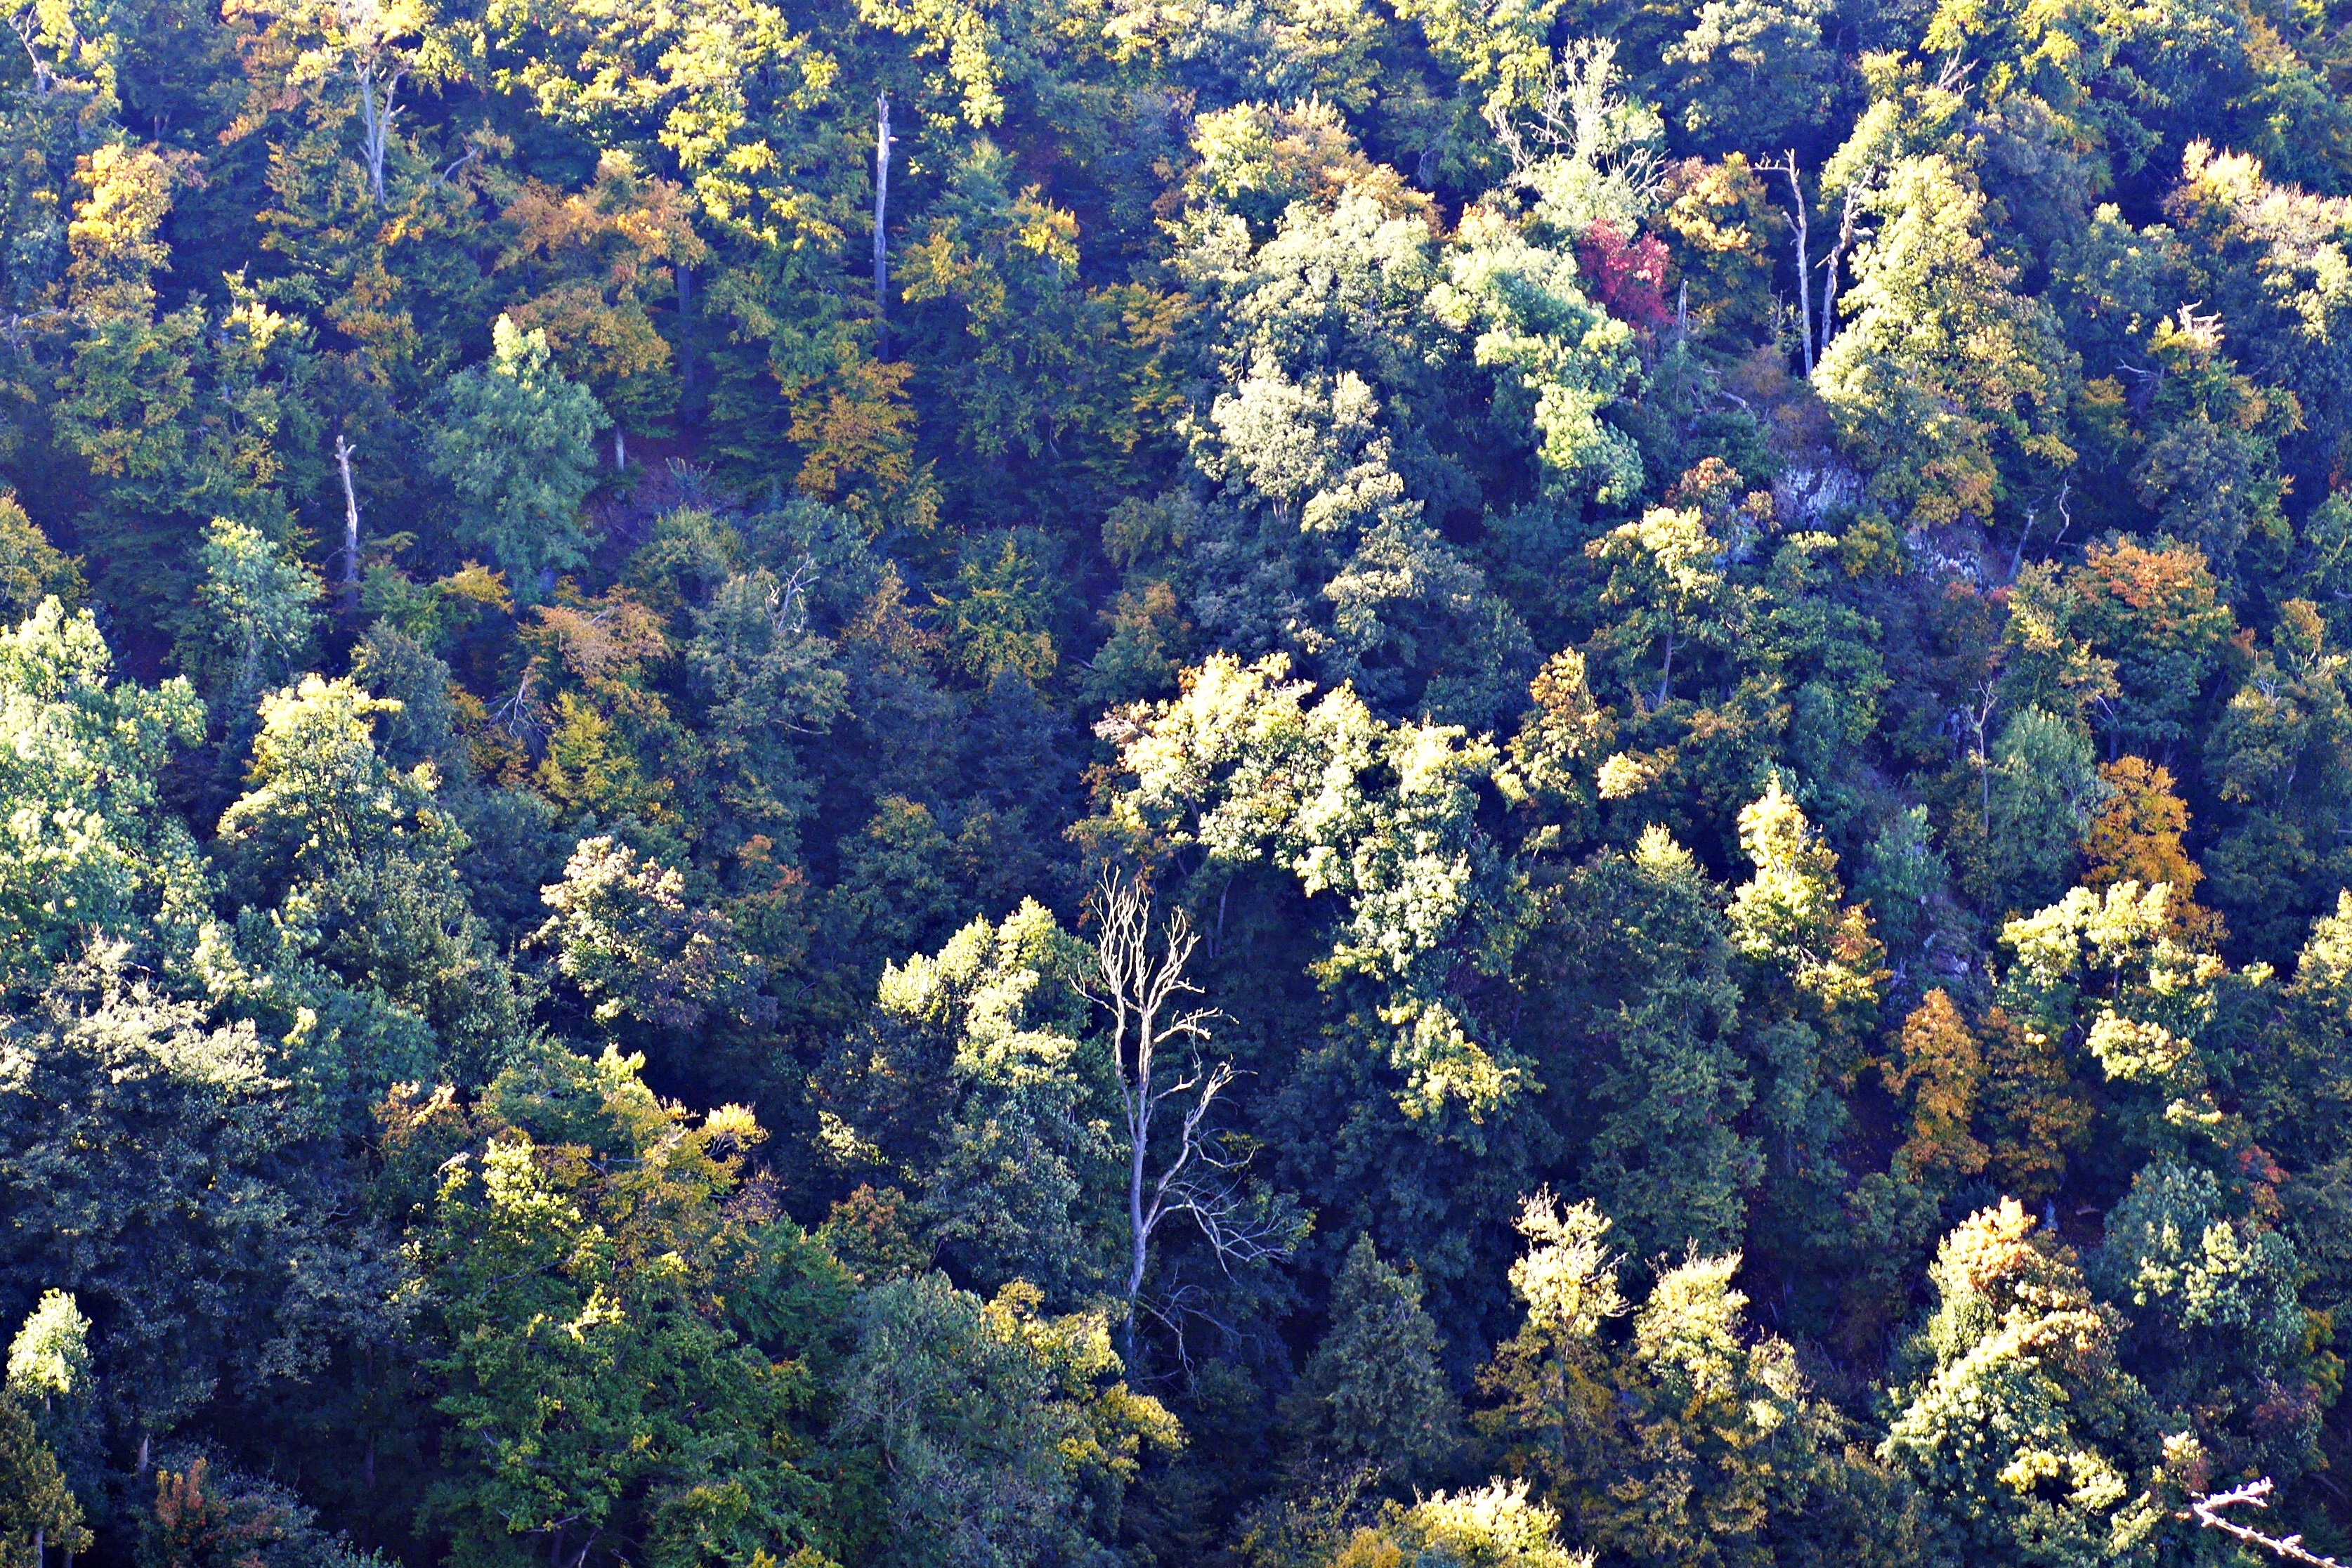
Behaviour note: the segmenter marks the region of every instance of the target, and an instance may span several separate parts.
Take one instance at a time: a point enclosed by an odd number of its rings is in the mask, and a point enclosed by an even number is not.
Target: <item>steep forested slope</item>
[[[2268,1478],[2273,1533],[2351,1551],[2352,748],[2352,13],[2263,0],[33,0],[0,85],[0,1568],[1190,1568],[2253,1563],[2189,1501]]]

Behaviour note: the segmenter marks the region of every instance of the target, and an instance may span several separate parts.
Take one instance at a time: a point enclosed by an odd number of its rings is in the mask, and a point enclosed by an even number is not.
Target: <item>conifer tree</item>
[[[1350,1248],[1332,1292],[1331,1323],[1301,1373],[1302,1392],[1323,1405],[1313,1417],[1332,1457],[1340,1463],[1370,1462],[1397,1482],[1417,1484],[1442,1473],[1461,1441],[1459,1408],[1437,1359],[1442,1346],[1422,1303],[1421,1282],[1382,1262],[1369,1237],[1360,1236]]]

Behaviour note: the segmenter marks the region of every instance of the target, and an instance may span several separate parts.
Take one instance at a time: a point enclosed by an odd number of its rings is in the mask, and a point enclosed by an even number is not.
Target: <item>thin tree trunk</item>
[[[1791,190],[1794,211],[1793,223],[1797,254],[1801,335],[1806,374],[1810,381],[1815,367],[1815,343],[1811,314],[1809,248],[1809,216],[1795,153],[1791,149],[1780,163],[1765,162],[1761,166],[1769,171],[1785,173]]]
[[[336,457],[346,501],[346,521],[342,581],[346,612],[357,610],[359,599],[359,543],[360,520],[351,468],[352,450],[344,435],[339,431],[336,440]]]
[[[385,79],[382,104],[376,103],[374,70],[354,65],[354,75],[359,84],[363,133],[363,147],[375,204],[380,207],[387,204],[384,172],[391,126],[397,113],[396,92],[404,70],[395,69]]]
[[[877,97],[873,268],[877,329],[878,358],[888,359],[887,210],[892,140],[887,91]]]
[[[1836,328],[1834,311],[1843,258],[1851,247],[1858,220],[1861,202],[1861,186],[1857,184],[1849,185],[1844,193],[1840,232],[1824,264],[1825,275],[1822,288],[1822,300],[1819,326],[1819,357],[1824,357]]]

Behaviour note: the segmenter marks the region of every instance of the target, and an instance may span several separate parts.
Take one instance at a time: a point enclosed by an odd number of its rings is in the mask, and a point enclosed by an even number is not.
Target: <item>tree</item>
[[[1571,876],[1557,906],[1560,974],[1552,1005],[1561,1032],[1591,1047],[1552,1075],[1580,1106],[1567,1120],[1588,1138],[1582,1179],[1643,1258],[1735,1246],[1744,1228],[1750,1193],[1765,1173],[1764,1151],[1741,1124],[1757,1094],[1754,1072],[1738,1047],[1739,988],[1730,971],[1733,953],[1718,892],[1690,855],[1661,828],[1652,827],[1630,855],[1604,851]]]
[[[2100,808],[2083,846],[2087,862],[2083,884],[2099,890],[2127,879],[2144,886],[2165,885],[2171,889],[2170,917],[2175,931],[2186,941],[2218,946],[2227,934],[2217,915],[2195,903],[2194,893],[2205,874],[2182,844],[2190,819],[2169,770],[2134,755],[2100,765],[2100,778],[2115,792]]]
[[[2299,942],[2311,919],[2325,912],[2331,891],[2347,880],[2330,827],[2346,798],[2341,759],[2352,759],[2352,704],[2347,701],[2345,655],[2331,646],[2326,622],[2308,600],[2285,602],[2267,648],[2260,648],[2217,721],[2206,734],[2204,763],[2226,810],[2215,841],[2205,856],[2212,899],[2231,920],[2233,931],[2257,952],[2283,956]]]
[[[68,1292],[47,1289],[9,1345],[5,1390],[26,1407],[37,1435],[57,1458],[67,1483],[78,1497],[97,1500],[103,1492],[103,1434],[99,1394],[89,1344],[89,1324]]]
[[[593,1062],[547,1046],[493,1081],[470,1117],[444,1092],[388,1106],[387,1144],[430,1194],[413,1258],[429,1308],[426,1363],[445,1426],[446,1471],[425,1501],[426,1513],[476,1563],[586,1564],[624,1545],[657,1563],[778,1562],[818,1542],[822,1483],[805,1468],[809,1350],[824,1343],[846,1301],[838,1264],[802,1241],[791,1222],[727,1199],[738,1190],[742,1154],[764,1135],[748,1110],[727,1106],[698,1120],[656,1100],[637,1077],[643,1059],[608,1052]]]
[[[205,931],[204,984],[219,1005],[283,1042],[287,1072],[353,1133],[366,1127],[373,1104],[396,1081],[457,1076],[484,1081],[530,1037],[530,994],[473,911],[458,865],[470,842],[438,799],[439,777],[430,758],[396,770],[378,752],[373,731],[398,705],[369,695],[352,680],[310,677],[264,700],[243,794],[222,813],[213,848],[236,914]]]
[[[1076,1560],[1116,1533],[1124,1492],[1147,1448],[1165,1451],[1181,1441],[1181,1430],[1159,1402],[1116,1381],[1121,1368],[1100,1313],[1042,1318],[1034,1289],[1009,1287],[990,1301],[954,1289],[943,1276],[929,1272],[868,1291],[857,1306],[857,1348],[844,1368],[835,1441],[871,1446],[884,1476],[875,1561],[893,1568],[968,1563],[1003,1568],[1028,1562]]]
[[[1421,1282],[1382,1262],[1369,1237],[1357,1238],[1333,1287],[1329,1326],[1301,1373],[1300,1392],[1318,1405],[1307,1415],[1314,1445],[1340,1465],[1370,1464],[1396,1483],[1412,1483],[1442,1472],[1461,1443],[1459,1407],[1437,1359],[1442,1345],[1422,1303]]]
[[[2066,574],[2073,593],[2072,626],[2098,653],[2113,659],[2120,691],[2104,723],[2120,745],[2168,757],[2187,729],[2186,721],[2221,658],[2235,622],[2201,552],[2161,540],[2153,551],[2126,541],[2085,547],[2084,563]]]
[[[373,1558],[352,1551],[346,1536],[319,1529],[316,1511],[286,1488],[248,1476],[201,1451],[158,1465],[152,1510],[142,1510],[136,1560],[141,1568],[361,1568]]]
[[[311,1110],[271,1068],[273,1052],[248,1023],[210,1027],[204,1006],[158,994],[120,945],[103,944],[55,974],[38,1009],[10,1023],[0,1075],[0,1199],[20,1221],[0,1246],[0,1281],[26,1300],[48,1288],[68,1291],[94,1323],[89,1347],[109,1432],[131,1448],[169,1430],[218,1394],[248,1393],[275,1378],[309,1376],[360,1337],[384,1331],[385,1239],[340,1208],[351,1196]]]
[[[643,1025],[671,1030],[693,1030],[715,1009],[755,1019],[765,1011],[759,990],[764,973],[758,960],[744,952],[723,914],[686,905],[683,876],[606,836],[579,840],[560,881],[542,889],[542,900],[553,913],[531,938],[532,945],[552,953],[556,971],[590,1003],[592,1018],[606,1026],[625,1016]]]
[[[1528,1245],[1509,1270],[1513,1291],[1527,1306],[1522,1324],[1479,1374],[1479,1388],[1492,1402],[1475,1416],[1479,1430],[1504,1442],[1503,1460],[1515,1474],[1533,1479],[1547,1497],[1590,1499],[1590,1481],[1609,1458],[1614,1400],[1607,1347],[1600,1337],[1611,1321],[1629,1310],[1618,1288],[1619,1258],[1607,1244],[1612,1221],[1589,1202],[1563,1207],[1547,1188],[1526,1200],[1516,1225]]]
[[[1433,1494],[1409,1506],[1391,1504],[1378,1525],[1359,1530],[1330,1560],[1333,1568],[1377,1568],[1397,1561],[1452,1568],[1590,1568],[1591,1555],[1570,1552],[1559,1540],[1559,1518],[1554,1510],[1529,1500],[1528,1483],[1495,1481],[1480,1488]]]
[[[877,1168],[913,1195],[913,1215],[927,1244],[943,1249],[958,1274],[995,1289],[1019,1279],[1046,1290],[1057,1304],[1125,1283],[1129,1248],[1118,1217],[1128,1189],[1118,1136],[1117,1070],[1087,1028],[1086,1005],[1076,986],[1097,959],[1032,900],[998,922],[973,920],[932,954],[916,953],[885,966],[871,1006],[817,1077],[833,1159],[853,1170]]]
[[[1944,988],[1931,989],[1902,1025],[1896,1058],[1884,1066],[1888,1090],[1912,1105],[1910,1129],[1893,1159],[1895,1172],[1904,1178],[1944,1187],[1983,1169],[1990,1156],[1984,1145],[1971,1134],[1970,1126],[1986,1069],[1982,1050]]]
[[[508,311],[521,332],[541,331],[565,377],[587,388],[615,420],[615,468],[626,454],[621,428],[652,435],[673,416],[679,395],[677,356],[652,312],[677,294],[679,273],[707,262],[710,249],[694,229],[684,190],[672,182],[645,174],[627,152],[610,147],[600,153],[593,184],[574,193],[534,180],[527,183],[502,214],[516,232],[496,269],[513,278],[520,294]]]
[[[46,598],[55,597],[69,610],[79,606],[88,593],[79,563],[54,547],[12,494],[0,494],[0,615],[14,625],[32,616]]]
[[[1797,127],[1811,125],[1828,104],[1832,58],[1823,46],[1823,8],[1806,0],[1786,5],[1759,0],[1706,0],[1684,37],[1665,51],[1664,63],[1682,66],[1683,126],[1714,151],[1777,146]]]
[[[1855,284],[1846,297],[1847,325],[1822,356],[1817,384],[1847,442],[1871,471],[1871,493],[1925,524],[1949,522],[1967,513],[1988,521],[1999,502],[2067,467],[2075,456],[2062,436],[2062,416],[2076,367],[2047,307],[2011,291],[2016,273],[1987,253],[1984,200],[1939,153],[1902,160],[1868,200],[1882,226],[1855,248]]]
[[[1284,1255],[1296,1241],[1290,1216],[1240,1186],[1241,1156],[1233,1151],[1216,1121],[1218,1099],[1235,1080],[1230,1061],[1203,1061],[1196,1043],[1209,1039],[1213,1010],[1182,1008],[1181,997],[1200,993],[1184,973],[1199,940],[1181,909],[1165,921],[1154,952],[1151,900],[1140,884],[1114,873],[1099,884],[1092,910],[1099,925],[1092,973],[1078,983],[1082,994],[1110,1016],[1110,1047],[1127,1137],[1128,1268],[1123,1289],[1130,1321],[1123,1331],[1132,1354],[1132,1323],[1157,1234],[1168,1217],[1187,1215],[1224,1268]],[[1173,1138],[1153,1153],[1153,1122],[1168,1100],[1173,1100]],[[1178,1066],[1159,1060],[1164,1047],[1190,1046],[1192,1060]]]
[[[195,592],[200,612],[183,633],[179,661],[197,677],[211,701],[216,720],[240,742],[253,720],[255,704],[262,692],[287,684],[308,665],[320,616],[315,608],[325,592],[316,574],[299,563],[289,561],[259,531],[227,519],[215,519],[198,554],[203,578]]]
[[[1480,1039],[1465,1001],[1454,994],[1451,951],[1480,952],[1482,967],[1498,967],[1523,934],[1507,922],[1516,904],[1499,856],[1478,821],[1478,783],[1496,760],[1493,743],[1448,725],[1383,722],[1346,686],[1307,705],[1307,685],[1285,681],[1288,661],[1278,654],[1249,666],[1229,656],[1212,657],[1175,701],[1144,706],[1113,721],[1129,784],[1109,800],[1105,830],[1150,853],[1199,844],[1222,868],[1268,857],[1310,894],[1339,894],[1327,951],[1313,971],[1327,991],[1370,993],[1354,1026],[1380,1019],[1373,1039],[1401,1074],[1398,1100],[1433,1127],[1452,1115],[1485,1116],[1515,1098],[1522,1071],[1515,1053]]]
[[[40,1568],[46,1551],[60,1551],[68,1557],[89,1550],[95,1540],[54,1456],[41,1441],[28,1415],[11,1394],[0,1394],[0,1558],[15,1568]]]
[[[523,331],[503,313],[494,324],[491,358],[483,365],[457,371],[444,389],[429,446],[431,470],[448,486],[457,509],[456,536],[466,548],[483,550],[506,572],[518,596],[527,604],[548,596],[556,573],[584,565],[593,539],[578,513],[595,481],[594,437],[609,422],[590,392],[565,380],[554,367],[543,331]]]
[[[2089,739],[2075,726],[2039,708],[2028,707],[2010,716],[1984,764],[1984,857],[1979,877],[1980,896],[1995,907],[2014,910],[2036,907],[2055,898],[2071,879],[2071,868],[2097,811],[2113,795],[2113,787],[2098,775]]]
[[[1946,1237],[1931,1271],[1938,1304],[1906,1353],[1912,1366],[1896,1390],[1897,1410],[1879,1451],[1916,1483],[1928,1498],[1937,1544],[1963,1560],[2030,1553],[2057,1564],[2151,1561],[2168,1505],[2145,1481],[2157,1453],[2156,1414],[2140,1384],[2116,1363],[2121,1315],[2091,1297],[2072,1250],[2037,1231],[2037,1223],[2012,1199],[1972,1215]]]
[[[1742,1036],[1758,1080],[1757,1121],[1768,1156],[1759,1218],[1783,1255],[1832,1242],[1843,1218],[1844,1172],[1835,1152],[1847,1123],[1841,1089],[1856,1075],[1888,976],[1865,909],[1844,903],[1835,858],[1775,775],[1763,795],[1738,815],[1740,843],[1755,871],[1733,894],[1727,915],[1731,944],[1743,962]]]
[[[173,679],[153,689],[112,679],[112,658],[90,612],[68,613],[52,598],[0,641],[0,794],[15,805],[0,830],[0,959],[9,987],[20,995],[40,991],[49,973],[91,931],[153,945],[159,956],[183,957],[193,939],[202,881],[191,836],[162,805],[158,776],[174,748],[201,738],[202,710],[185,679]]]
[[[1766,1563],[1801,1539],[1823,1560],[1866,1561],[1868,1545],[1898,1550],[1906,1531],[1900,1517],[1867,1516],[1850,1495],[1844,1421],[1810,1386],[1792,1347],[1774,1334],[1752,1334],[1744,1318],[1748,1298],[1730,1285],[1741,1263],[1736,1254],[1690,1259],[1662,1273],[1634,1317],[1633,1340],[1619,1366],[1617,1403],[1625,1421],[1624,1448],[1594,1481],[1608,1499],[1594,1505],[1593,1538],[1631,1562],[1658,1564]]]
[[[2325,1371],[2312,1361],[2309,1321],[2296,1288],[2304,1268],[2289,1237],[2249,1215],[2232,1213],[2221,1184],[2210,1171],[2161,1161],[2136,1174],[2130,1192],[2107,1215],[2104,1243],[2084,1266],[2088,1283],[2128,1316],[2118,1353],[2171,1419],[2186,1423],[2217,1473],[2290,1475],[2314,1463]]]

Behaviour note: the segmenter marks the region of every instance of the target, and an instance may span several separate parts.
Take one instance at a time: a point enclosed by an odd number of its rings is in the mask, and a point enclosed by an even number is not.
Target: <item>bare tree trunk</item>
[[[1811,268],[1809,255],[1809,216],[1795,153],[1790,149],[1779,163],[1765,159],[1757,165],[1764,171],[1785,173],[1792,193],[1793,222],[1797,257],[1801,335],[1806,375],[1810,381],[1815,367],[1815,343],[1811,315]]]
[[[1843,258],[1850,248],[1853,239],[1861,208],[1862,188],[1858,182],[1848,186],[1844,193],[1839,235],[1824,262],[1825,276],[1822,282],[1819,331],[1819,357],[1825,357],[1827,349],[1835,331],[1834,310]]]
[[[888,359],[887,205],[892,141],[888,96],[886,90],[877,97],[873,267],[879,358]]]
[[[363,151],[375,205],[386,205],[384,170],[392,126],[397,113],[396,93],[405,69],[394,69],[384,79],[381,106],[376,101],[376,68],[354,64],[352,69],[360,89],[360,102],[363,136]]]
[[[359,542],[360,520],[351,468],[352,450],[344,435],[339,431],[336,440],[336,456],[346,501],[346,519],[342,583],[346,612],[356,610],[359,599]]]
[[[1129,1264],[1124,1294],[1128,1310],[1120,1333],[1122,1356],[1132,1365],[1136,1316],[1154,1236],[1172,1214],[1190,1215],[1221,1266],[1288,1254],[1295,1239],[1283,1217],[1248,1202],[1237,1174],[1247,1155],[1231,1152],[1210,1119],[1217,1102],[1237,1076],[1228,1061],[1204,1059],[1198,1052],[1216,1012],[1182,1006],[1182,999],[1201,992],[1184,973],[1200,939],[1181,910],[1160,923],[1156,937],[1150,899],[1139,884],[1113,874],[1099,885],[1092,905],[1100,922],[1094,973],[1077,988],[1111,1016],[1111,1048],[1129,1144]],[[1192,1047],[1181,1072],[1160,1071],[1160,1049],[1181,1042]],[[1155,1114],[1161,1102],[1173,1100],[1175,1121],[1154,1154]]]

